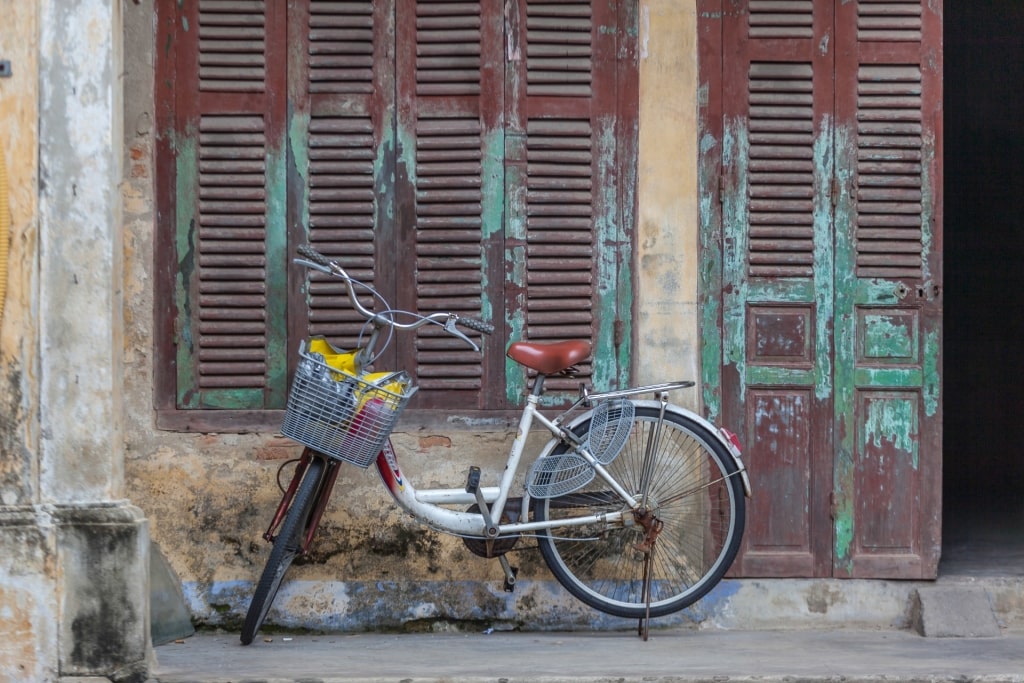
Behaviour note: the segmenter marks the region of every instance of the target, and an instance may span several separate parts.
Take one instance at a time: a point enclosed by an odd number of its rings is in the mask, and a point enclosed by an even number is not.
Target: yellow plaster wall
[[[3,317],[0,324],[0,454],[10,457],[0,457],[0,505],[30,504],[34,495],[33,459],[25,455],[33,450],[38,422],[31,417],[37,413],[30,407],[36,403],[38,380],[34,357],[38,341],[35,319],[34,283],[37,277],[36,260],[38,233],[38,120],[39,116],[38,3],[15,0],[0,0],[0,58],[11,62],[12,76],[0,79],[0,151],[6,162],[10,216],[8,267]]]
[[[11,62],[12,77],[0,78],[0,150],[6,161],[11,218],[11,253],[9,257],[9,278],[2,336],[0,346],[5,356],[14,354],[25,331],[23,321],[29,306],[29,254],[34,253],[35,226],[37,212],[38,78],[37,4],[11,0],[0,0],[0,14],[3,18],[3,28],[0,32],[0,58]]]
[[[697,81],[696,10],[694,0],[643,0],[640,5],[640,111],[638,187],[638,212],[636,320],[637,342],[634,365],[637,383],[645,384],[674,379],[699,380],[699,321],[697,286],[699,209],[697,191]],[[673,395],[673,400],[695,409],[698,395],[694,389]]]

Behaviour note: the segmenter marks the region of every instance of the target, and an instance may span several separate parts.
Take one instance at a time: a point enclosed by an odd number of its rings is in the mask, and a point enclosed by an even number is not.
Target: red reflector
[[[720,428],[720,431],[730,443],[732,443],[738,452],[742,452],[742,448],[738,438],[736,435],[727,429],[723,428]]]

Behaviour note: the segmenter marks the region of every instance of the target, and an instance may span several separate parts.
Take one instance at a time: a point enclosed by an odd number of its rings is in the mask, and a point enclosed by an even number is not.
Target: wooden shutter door
[[[394,35],[394,3],[369,0],[339,3],[316,0],[291,2],[289,52],[289,140],[292,164],[289,180],[289,224],[299,228],[292,241],[309,242],[322,253],[336,259],[354,278],[377,289],[394,302],[393,196],[394,148],[394,68],[392,50]],[[295,301],[290,336],[296,341],[309,335],[322,335],[341,348],[355,348],[365,320],[352,309],[344,286],[338,279],[296,268],[292,273],[291,292],[302,292],[305,279],[310,278],[306,300]],[[360,298],[368,308],[380,307],[365,291]],[[394,354],[382,360],[382,366],[394,367]]]
[[[762,2],[750,0],[749,11],[726,13],[722,18],[723,64],[722,200],[721,211],[724,292],[722,296],[723,353],[721,374],[723,423],[740,433],[755,495],[750,502],[743,548],[733,572],[753,576],[822,576],[831,573],[829,502],[832,474],[831,435],[832,413],[832,251],[830,183],[832,168],[832,90],[831,7],[822,2]]]
[[[284,69],[285,15],[283,2],[203,0],[178,6],[175,16],[174,139],[175,249],[179,276],[175,293],[177,356],[177,408],[259,409],[283,406],[285,389],[284,318],[285,211],[284,182],[285,73]]]
[[[506,251],[508,255],[506,307],[511,337],[537,341],[579,338],[593,342],[595,362],[581,365],[580,375],[602,389],[623,383],[628,372],[629,336],[625,331],[631,303],[631,241],[636,125],[636,8],[634,3],[578,0],[557,3],[518,0],[506,3],[507,39],[507,127],[505,147],[507,211]],[[521,368],[508,364],[507,398],[516,404],[525,384]],[[548,388],[576,392],[580,379],[552,378]]]
[[[835,572],[841,576],[884,578],[934,578],[937,570],[941,540],[941,405],[939,394],[941,299],[941,5],[935,1],[862,1],[840,5],[837,12],[836,129],[838,200],[836,215],[836,373]]]
[[[754,490],[743,548],[733,572],[750,576],[834,576],[874,578],[929,578],[935,575],[940,548],[941,420],[939,389],[941,301],[941,8],[918,0],[752,0],[735,4],[701,0],[702,57],[713,54],[701,71],[711,82],[702,128],[721,140],[721,147],[702,160],[702,193],[713,196],[707,177],[720,158],[721,209],[711,206],[703,233],[710,256],[705,320],[721,329],[719,355],[706,354],[705,378],[712,386],[721,381],[720,408],[714,391],[704,393],[713,415],[742,434]]]
[[[502,5],[498,0],[479,2],[449,2],[422,0],[399,3],[396,25],[397,99],[396,234],[389,248],[402,256],[394,261],[400,307],[427,314],[441,309],[496,322],[497,333],[482,341],[484,357],[456,339],[430,327],[398,339],[400,356],[415,362],[420,390],[415,406],[421,408],[494,408],[485,387],[494,382],[493,365],[503,352],[500,298],[502,277],[502,89],[501,66],[503,62]]]

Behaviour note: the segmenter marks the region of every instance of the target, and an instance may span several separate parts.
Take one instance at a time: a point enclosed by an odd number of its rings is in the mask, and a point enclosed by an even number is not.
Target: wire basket
[[[573,451],[538,459],[531,468],[527,477],[527,488],[531,496],[537,498],[550,498],[568,494],[588,484],[595,477],[595,471],[583,457]]]
[[[585,446],[599,463],[607,466],[619,455],[630,435],[635,419],[635,407],[632,401],[625,399],[604,401],[594,408]]]
[[[300,351],[300,360],[293,378],[281,432],[288,437],[329,457],[366,468],[375,460],[408,401],[416,390],[406,372],[378,373],[358,377],[338,371],[325,363],[319,353],[306,353],[304,344]]]

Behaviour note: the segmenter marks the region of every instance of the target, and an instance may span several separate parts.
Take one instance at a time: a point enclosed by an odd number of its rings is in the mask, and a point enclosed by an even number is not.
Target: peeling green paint
[[[746,271],[746,255],[748,251],[748,219],[749,209],[746,189],[748,185],[746,161],[749,156],[748,133],[744,122],[738,118],[727,123],[723,137],[723,168],[736,168],[735,186],[731,192],[725,192],[722,198],[723,285],[724,289],[722,309],[723,345],[722,363],[726,366],[734,365],[740,382],[739,391],[739,401],[745,400],[745,304],[748,297]]]
[[[288,282],[288,231],[284,228],[287,224],[287,182],[286,145],[283,136],[269,145],[266,154],[266,220],[268,226],[280,226],[280,229],[269,229],[265,231],[266,277],[266,388],[261,397],[259,390],[254,390],[256,395],[242,398],[238,407],[284,408],[287,400],[287,327],[286,323]]]
[[[847,574],[852,574],[852,554],[851,549],[853,544],[854,532],[852,504],[836,512],[834,523],[835,545],[835,553],[834,564],[837,569],[841,569]]]
[[[713,134],[702,132],[700,136],[700,150],[698,173],[699,203],[699,228],[700,254],[698,270],[698,293],[701,306],[701,343],[700,354],[702,386],[701,395],[705,414],[713,421],[719,421],[722,411],[721,381],[722,341],[720,331],[720,320],[721,266],[719,236],[715,221],[714,196],[718,181],[715,171],[716,167],[711,152],[718,144]],[[704,122],[702,118],[700,124],[703,130]]]
[[[501,237],[503,231],[504,195],[504,151],[505,139],[503,130],[496,129],[486,133],[482,141],[482,213],[481,240],[485,245]],[[483,292],[492,292],[494,286],[489,280],[490,264],[490,252],[486,247],[481,250],[481,283]],[[489,296],[483,296],[481,303],[481,317],[484,321],[494,323],[494,303]]]
[[[929,417],[935,416],[939,408],[940,402],[940,373],[939,364],[941,337],[939,330],[930,330],[925,333],[924,346],[924,363],[923,394],[925,414]]]
[[[924,376],[920,368],[914,367],[858,367],[853,372],[854,384],[859,387],[903,387],[912,388],[921,386]]]
[[[901,301],[897,291],[900,284],[889,280],[871,279],[857,280],[854,295],[857,302],[866,305],[878,305],[895,304]]]
[[[519,404],[526,391],[526,376],[521,366],[506,356],[505,360],[506,376],[506,397],[510,404],[515,405]],[[517,246],[505,251],[505,261],[510,267],[509,275],[511,280],[525,282],[526,276],[526,251],[525,246]],[[515,314],[510,314],[506,322],[510,331],[510,339],[515,340],[523,339],[525,331],[525,315],[521,313],[524,307],[514,306]]]
[[[818,182],[814,198],[813,232],[814,236],[813,249],[813,280],[815,309],[815,394],[818,399],[827,400],[833,394],[833,372],[832,345],[834,309],[837,283],[835,282],[836,272],[834,238],[833,210],[828,182]],[[813,146],[814,165],[816,177],[823,179],[832,178],[835,172],[833,123],[830,116],[824,116]]]
[[[868,314],[863,317],[864,331],[864,346],[863,353],[866,358],[881,359],[914,359],[917,346],[916,330],[908,327],[902,319],[883,314]]]
[[[931,170],[935,162],[935,141],[933,133],[929,132],[922,136],[921,188],[922,192],[921,238],[922,254],[922,280],[926,282],[932,279],[931,262],[929,257],[933,252],[933,240],[935,192],[931,175]]]
[[[527,281],[526,252],[527,225],[526,220],[526,186],[525,169],[520,163],[506,163],[504,170],[505,241],[504,254],[506,285],[508,289],[506,296],[507,308],[505,321],[511,341],[524,339],[526,328],[526,285]],[[505,357],[506,398],[510,405],[519,405],[526,392],[526,376],[521,366]],[[525,141],[521,135],[516,135],[507,140],[513,161],[525,156]]]
[[[192,304],[191,289],[195,266],[195,254],[193,221],[196,202],[196,175],[198,171],[195,133],[194,129],[172,137],[176,153],[176,207],[175,246],[178,262],[175,281],[176,329],[176,360],[178,395],[176,400],[180,408],[194,407],[194,389],[197,384],[193,366],[194,338],[192,331]]]
[[[834,518],[834,545],[833,568],[837,575],[851,575],[853,570],[853,546],[855,535],[854,501],[856,497],[854,467],[856,448],[855,406],[856,392],[856,298],[858,286],[856,275],[856,257],[853,236],[854,199],[852,195],[855,170],[853,135],[846,125],[835,125],[834,130],[834,181],[838,190],[833,219],[834,240],[833,327],[834,361],[833,379],[834,435],[835,462],[833,476]]]
[[[893,448],[913,455],[913,467],[917,470],[917,462],[915,442],[911,435],[916,434],[916,422],[915,407],[912,401],[901,397],[867,401],[867,412],[863,427],[863,445],[871,445],[880,450],[886,444],[892,444]]]
[[[598,189],[604,194],[599,203],[605,210],[593,218],[594,241],[597,259],[595,271],[596,311],[597,328],[592,361],[593,385],[597,388],[604,390],[616,387],[622,379],[618,372],[620,365],[615,346],[614,324],[620,315],[618,290],[620,281],[631,282],[620,278],[619,265],[631,262],[632,253],[624,232],[618,222],[618,189],[614,183],[606,183]],[[610,177],[616,163],[616,152],[615,119],[611,117],[599,117],[596,122],[594,145],[602,177]]]
[[[299,218],[307,239],[309,226],[309,152],[308,145],[310,117],[308,112],[293,113],[289,116],[288,145],[288,150],[291,157],[291,164],[293,171],[299,180],[302,193],[299,205],[300,214]]]
[[[811,387],[816,385],[816,375],[800,368],[795,368],[764,366],[749,366],[746,377],[746,383],[752,385],[773,385],[804,386]]]

